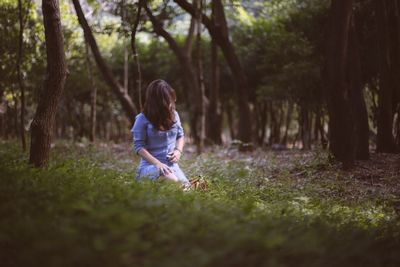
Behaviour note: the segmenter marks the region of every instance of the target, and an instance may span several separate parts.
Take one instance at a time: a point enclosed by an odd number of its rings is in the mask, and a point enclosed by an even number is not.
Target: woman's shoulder
[[[148,121],[148,120],[145,115],[141,112],[140,113],[136,115],[135,120],[139,120]]]
[[[135,116],[134,126],[135,128],[135,125],[138,127],[142,126],[147,125],[150,123],[146,117],[143,113],[140,113]]]
[[[174,110],[174,114],[176,118],[177,117],[179,120],[179,114],[177,110]]]

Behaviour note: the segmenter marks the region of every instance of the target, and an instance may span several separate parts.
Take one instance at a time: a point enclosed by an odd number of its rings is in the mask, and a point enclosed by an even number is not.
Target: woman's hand
[[[168,160],[174,163],[177,163],[180,159],[182,154],[181,153],[179,150],[175,149],[174,151],[168,154]]]
[[[173,173],[172,169],[168,166],[167,165],[160,162],[158,162],[158,163],[154,165],[156,166],[160,173],[160,174],[165,176],[169,174]]]

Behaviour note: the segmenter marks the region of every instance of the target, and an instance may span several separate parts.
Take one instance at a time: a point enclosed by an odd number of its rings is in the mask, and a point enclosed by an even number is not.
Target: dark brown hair
[[[175,107],[176,95],[174,90],[168,83],[160,79],[158,79],[153,81],[148,85],[146,95],[146,99],[144,105],[143,112],[146,117],[153,125],[153,126],[159,130],[166,130],[170,129],[175,122]]]

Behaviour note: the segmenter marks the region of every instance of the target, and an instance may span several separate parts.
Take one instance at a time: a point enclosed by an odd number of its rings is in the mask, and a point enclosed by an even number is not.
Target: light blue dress
[[[133,141],[133,147],[136,154],[141,148],[145,148],[152,155],[161,162],[167,165],[172,169],[178,180],[184,184],[188,184],[189,182],[177,163],[170,162],[167,158],[167,154],[172,151],[173,151],[176,145],[176,140],[184,136],[184,132],[180,120],[178,113],[175,110],[175,117],[176,123],[174,123],[170,130],[163,131],[157,130],[145,116],[143,113],[139,113],[135,118],[135,122],[131,130]],[[153,165],[143,158],[141,158],[136,179],[141,180],[147,178],[155,181],[160,175],[159,171],[156,166]]]

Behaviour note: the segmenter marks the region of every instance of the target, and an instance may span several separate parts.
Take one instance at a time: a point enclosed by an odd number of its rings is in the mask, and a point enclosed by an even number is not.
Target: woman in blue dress
[[[188,180],[180,168],[177,162],[181,159],[184,142],[184,133],[179,116],[175,109],[176,93],[169,84],[163,80],[159,80],[152,81],[147,88],[146,99],[142,112],[137,115],[131,132],[133,137],[134,149],[137,154],[141,156],[140,166],[139,164],[137,179],[140,180],[147,178],[153,180],[160,178],[180,182],[186,186],[190,185]]]

